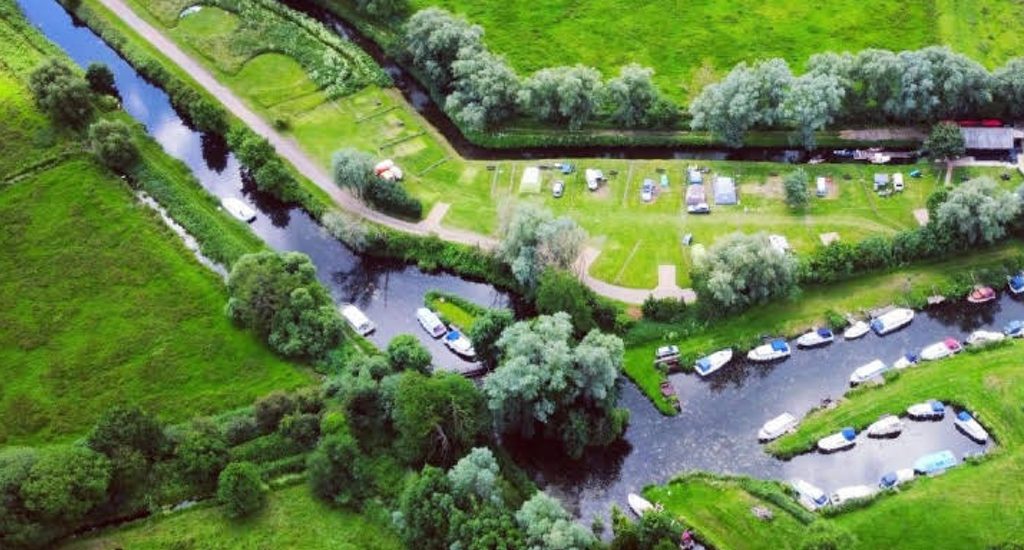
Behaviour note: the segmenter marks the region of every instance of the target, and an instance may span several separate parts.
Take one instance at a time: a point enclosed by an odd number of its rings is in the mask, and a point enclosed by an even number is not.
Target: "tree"
[[[339,344],[343,336],[342,321],[328,293],[316,278],[315,268],[307,255],[295,252],[278,253],[262,252],[243,256],[234,265],[228,280],[229,299],[227,311],[230,317],[240,325],[253,329],[279,353],[289,357],[319,358]]]
[[[58,121],[76,127],[83,125],[91,117],[91,93],[87,82],[60,59],[51,59],[31,73],[29,83],[31,91],[40,107]]]
[[[462,51],[451,67],[453,78],[453,91],[448,95],[445,105],[446,111],[459,123],[474,130],[480,131],[500,125],[515,114],[520,83],[518,77],[503,58],[482,50],[471,49]]]
[[[124,122],[117,120],[99,120],[89,127],[88,132],[91,150],[102,163],[116,172],[123,173],[135,165],[139,156],[138,150],[132,138],[131,128]]]
[[[94,62],[89,64],[86,70],[85,77],[88,83],[89,87],[94,93],[115,96],[118,94],[113,73],[106,64]]]
[[[473,325],[468,332],[478,358],[489,370],[496,367],[500,358],[500,350],[496,345],[503,331],[514,323],[514,317],[512,312],[506,309],[488,309]]]
[[[226,443],[230,446],[235,446],[253,439],[259,435],[259,430],[253,417],[248,415],[232,417],[224,426],[223,433]]]
[[[310,449],[315,446],[320,435],[320,418],[317,414],[303,413],[293,413],[283,418],[280,424],[279,429],[280,433],[293,441],[304,449]]]
[[[365,491],[357,469],[357,460],[361,454],[355,440],[347,432],[340,432],[325,437],[314,452],[310,454],[307,465],[307,469],[311,486],[315,496],[338,505],[346,505],[358,500]]]
[[[26,507],[21,494],[22,486],[28,478],[33,465],[38,461],[39,452],[36,448],[8,447],[0,451],[0,546],[5,548],[34,547],[43,547],[49,542],[53,535],[43,528]]]
[[[450,481],[444,470],[426,465],[417,477],[408,482],[400,497],[399,506],[400,513],[399,532],[407,548],[415,547],[424,550],[448,550],[449,524],[453,513],[456,509]]]
[[[586,233],[574,221],[567,217],[554,218],[550,211],[531,204],[527,203],[518,206],[511,214],[504,219],[500,231],[502,239],[497,251],[497,257],[509,266],[518,282],[530,290],[536,285],[541,273],[549,267],[567,269],[574,263],[586,238]]]
[[[406,461],[415,464],[424,463],[447,466],[461,456],[481,438],[486,428],[487,409],[483,396],[472,382],[459,375],[451,373],[438,373],[432,376],[426,376],[414,371],[407,371],[400,376],[391,399],[392,406],[391,417],[398,435],[395,446]]]
[[[408,0],[358,0],[356,2],[358,9],[372,16],[382,19],[387,19],[403,13],[407,11],[409,7]]]
[[[364,197],[367,188],[372,180],[376,178],[374,174],[374,161],[372,156],[354,148],[348,147],[337,151],[332,157],[332,170],[335,184],[342,188],[351,190],[357,197]]]
[[[449,547],[453,549],[480,550],[510,550],[524,548],[523,534],[511,512],[506,507],[491,505],[480,505],[469,511],[455,509],[450,522]]]
[[[648,511],[636,521],[632,521],[628,518],[617,508],[613,508],[612,515],[612,523],[614,538],[609,546],[610,550],[642,550],[668,548],[672,549],[677,548],[683,529],[681,525],[670,515],[663,511]]]
[[[219,475],[217,490],[217,499],[224,508],[225,514],[230,518],[236,519],[249,516],[260,510],[265,506],[267,498],[266,494],[267,490],[255,465],[248,462],[236,462],[228,465]]]
[[[929,151],[929,156],[935,161],[951,161],[964,155],[965,151],[965,143],[963,135],[958,125],[954,123],[945,122],[934,125],[924,144],[924,148]]]
[[[838,77],[828,74],[808,73],[794,80],[783,104],[784,118],[797,129],[798,141],[808,151],[816,146],[815,132],[824,128],[833,121],[835,116],[841,108],[845,91]]]
[[[432,7],[417,11],[406,23],[402,43],[404,53],[412,63],[413,67],[423,75],[435,90],[445,92],[453,80],[452,67],[458,57],[469,58],[470,52],[483,50],[483,29],[442,9]]]
[[[740,147],[748,130],[755,127],[770,127],[783,119],[783,107],[786,94],[793,80],[789,67],[783,59],[772,59],[750,66],[742,62],[735,66],[723,81],[707,86],[691,104],[690,111],[692,116],[691,127],[695,130],[707,130],[730,146]]]
[[[276,390],[267,395],[257,399],[254,404],[254,415],[255,421],[261,432],[265,434],[271,433],[277,429],[280,422],[285,416],[294,412],[296,408],[295,402],[289,394],[281,390]]]
[[[468,454],[460,459],[448,472],[448,478],[452,488],[452,493],[459,508],[468,510],[478,503],[500,506],[504,504],[499,484],[501,478],[500,469],[492,452],[487,447],[473,448]]]
[[[573,519],[559,502],[542,491],[538,491],[530,499],[525,502],[516,514],[516,519],[525,536],[525,541],[528,548],[551,550],[574,550],[596,547],[597,541],[594,536]]]
[[[134,406],[115,405],[104,412],[86,439],[86,446],[111,458],[118,449],[125,448],[137,450],[149,461],[157,461],[166,451],[167,442],[163,426],[157,418]]]
[[[1016,194],[1003,189],[991,178],[983,177],[965,182],[950,192],[947,199],[938,208],[936,218],[937,226],[962,240],[966,244],[971,245],[991,243],[1005,236],[1008,225],[1019,215],[1021,208],[1021,200]]]
[[[176,454],[182,472],[187,479],[202,490],[209,490],[214,488],[221,470],[226,466],[229,460],[229,455],[227,447],[222,435],[214,423],[207,418],[200,418],[193,421],[188,428],[176,449]]]
[[[276,156],[252,172],[252,176],[259,190],[270,194],[285,202],[294,202],[301,199],[302,194],[293,175]]]
[[[73,525],[95,506],[105,499],[110,476],[110,462],[106,457],[88,448],[76,446],[57,446],[42,452],[31,466],[20,488],[20,495],[26,509],[48,522]]]
[[[400,334],[390,341],[387,348],[388,361],[395,372],[401,372],[407,370],[415,371],[424,374],[429,374],[431,370],[432,357],[430,352],[425,348],[415,336],[408,334]]]
[[[831,522],[819,521],[814,521],[809,526],[799,548],[802,550],[846,550],[855,546],[856,538],[846,530],[837,526]]]
[[[547,269],[540,278],[537,289],[535,302],[538,313],[548,315],[561,311],[567,313],[571,317],[575,335],[580,337],[598,327],[594,318],[593,302],[597,299],[591,290],[583,285],[575,276],[568,272],[552,269]]]
[[[702,300],[706,300],[710,311],[716,308],[726,311],[740,310],[755,304],[764,303],[774,298],[791,294],[796,288],[797,261],[791,256],[773,247],[765,233],[750,235],[735,233],[718,240],[705,254],[696,257],[693,275],[694,285]]]
[[[664,125],[673,121],[672,112],[676,107],[662,97],[652,80],[654,70],[635,64],[629,64],[620,69],[619,76],[611,80],[604,86],[602,102],[610,112],[609,117],[612,123],[628,128],[649,127]]]
[[[1013,118],[1018,119],[1024,116],[1024,58],[1016,57],[1010,60],[993,74],[993,84],[996,101],[1001,105],[1007,115]]]
[[[596,112],[601,91],[601,74],[595,69],[579,65],[541,69],[528,78],[519,93],[519,104],[525,113],[538,119],[559,123],[565,123],[570,130],[579,130]]]
[[[785,194],[785,202],[790,208],[797,209],[803,209],[809,204],[809,193],[808,189],[809,181],[809,177],[803,169],[798,169],[787,174],[783,179],[783,183]]]

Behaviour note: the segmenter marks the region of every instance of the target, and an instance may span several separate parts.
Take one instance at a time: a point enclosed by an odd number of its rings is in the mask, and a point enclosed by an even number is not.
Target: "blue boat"
[[[957,465],[958,462],[956,456],[949,450],[942,451],[926,455],[918,459],[914,464],[914,470],[926,474],[932,474],[940,472]]]
[[[1024,272],[1020,272],[1016,274],[1008,277],[1008,286],[1011,293],[1018,295],[1024,292]]]
[[[1004,333],[1009,337],[1014,338],[1019,338],[1024,337],[1024,321],[1018,320],[1013,320],[1008,323],[1004,329]]]

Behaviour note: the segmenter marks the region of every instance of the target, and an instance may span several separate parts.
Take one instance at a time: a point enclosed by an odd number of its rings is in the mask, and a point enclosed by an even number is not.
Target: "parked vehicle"
[[[885,372],[890,369],[883,361],[876,359],[856,369],[850,376],[850,383],[856,385],[876,377],[880,376]]]
[[[655,353],[655,363],[661,364],[662,363],[675,364],[679,363],[680,355],[678,347],[674,345],[667,346],[662,346],[657,349]]]
[[[1011,338],[1019,338],[1024,337],[1024,321],[1018,320],[1010,321],[1004,329],[1004,333]]]
[[[902,420],[898,417],[890,414],[882,416],[868,427],[866,431],[868,437],[877,438],[897,437],[902,431],[904,427]]]
[[[471,341],[454,326],[445,336],[444,341],[445,345],[454,353],[466,359],[472,360],[476,358],[476,354]]]
[[[890,472],[883,475],[878,486],[883,489],[892,489],[901,485],[914,479],[915,473],[913,469],[907,468]]]
[[[880,336],[891,333],[909,324],[914,319],[914,311],[906,308],[896,308],[879,316],[872,320],[870,324],[872,329]]]
[[[341,306],[341,314],[348,324],[355,332],[361,336],[366,336],[376,330],[376,325],[358,308],[354,305],[349,304]]]
[[[705,357],[698,359],[695,363],[695,369],[698,374],[702,376],[706,376],[718,370],[730,362],[733,357],[733,351],[729,349],[717,351]]]
[[[983,443],[987,442],[989,435],[982,425],[966,411],[960,411],[955,418],[954,423],[956,427],[971,439],[979,443]]]
[[[980,304],[990,302],[996,299],[997,296],[995,291],[990,286],[976,286],[967,297],[967,301],[974,304]]]
[[[555,198],[560,198],[563,196],[565,188],[565,184],[563,180],[555,180],[552,187],[552,196]]]
[[[696,204],[687,206],[687,212],[691,214],[709,214],[711,211],[710,206],[706,203],[700,203]]]
[[[655,188],[655,184],[653,180],[645,179],[642,184],[641,191],[641,200],[646,203],[653,201]]]
[[[1004,333],[995,331],[977,330],[969,335],[966,341],[967,344],[973,346],[978,346],[1001,341],[1007,337]]]
[[[914,465],[914,471],[927,475],[937,474],[957,465],[958,461],[955,455],[950,450],[945,450],[923,456],[916,461]]]
[[[256,219],[257,215],[255,211],[241,200],[233,197],[226,197],[221,200],[221,203],[225,210],[233,216],[241,221],[248,223],[252,223]]]
[[[588,190],[592,191],[596,191],[604,180],[604,175],[602,171],[598,169],[587,168],[585,171],[585,178]]]
[[[856,321],[845,330],[843,334],[844,339],[849,340],[854,340],[865,336],[871,329],[870,325],[864,321]]]
[[[834,341],[834,334],[829,328],[817,328],[819,329],[801,335],[797,340],[797,346],[807,348],[820,346],[828,344]]]
[[[649,501],[634,493],[627,494],[627,502],[631,510],[638,516],[642,516],[647,512],[655,509],[655,506]]]
[[[833,506],[840,506],[851,500],[871,498],[876,492],[874,488],[866,485],[852,485],[854,486],[843,487],[837,490],[830,496],[830,500]]]
[[[941,402],[934,400],[930,400],[925,402],[915,404],[908,407],[907,412],[912,419],[919,420],[935,420],[943,418],[945,413],[945,407]]]
[[[765,423],[759,431],[758,436],[760,441],[765,442],[773,440],[795,429],[799,422],[796,417],[789,413],[784,413]]]
[[[821,489],[801,479],[795,479],[791,481],[791,486],[798,496],[798,501],[807,508],[813,511],[829,505],[830,503],[829,496]]]
[[[1008,283],[1008,288],[1011,293],[1015,295],[1019,295],[1024,292],[1024,272],[1018,272],[1017,274],[1007,277]]]
[[[942,341],[932,344],[922,349],[920,356],[923,361],[930,361],[944,359],[962,351],[962,345],[956,340],[952,338],[947,338]]]
[[[893,368],[900,370],[917,365],[920,359],[918,355],[913,353],[906,353],[901,357],[894,362]]]
[[[825,437],[819,440],[817,444],[818,449],[826,453],[835,452],[853,447],[855,444],[856,431],[851,427],[846,427],[839,432]]]
[[[790,347],[786,341],[781,339],[775,339],[769,343],[756,347],[748,352],[748,359],[755,362],[768,362],[783,359],[789,356],[792,353]]]
[[[447,328],[435,312],[427,308],[417,308],[416,315],[417,320],[423,329],[434,338],[439,338],[447,333]]]

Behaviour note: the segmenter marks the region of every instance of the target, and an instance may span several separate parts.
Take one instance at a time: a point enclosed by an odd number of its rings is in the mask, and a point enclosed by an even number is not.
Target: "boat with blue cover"
[[[733,356],[733,351],[729,349],[717,351],[705,357],[698,359],[695,363],[695,370],[701,376],[706,376],[718,370],[730,362]]]
[[[791,355],[791,349],[788,343],[782,339],[775,339],[769,343],[756,347],[748,352],[748,359],[755,362],[768,362],[782,359]]]
[[[800,336],[797,340],[797,346],[806,348],[815,347],[828,344],[834,341],[834,334],[829,328],[819,328]]]
[[[855,445],[856,432],[854,428],[850,427],[845,427],[839,432],[828,436],[818,441],[817,446],[823,452],[828,453],[850,448]]]
[[[938,452],[929,454],[921,457],[914,463],[914,470],[923,474],[928,475],[942,472],[949,468],[956,466],[958,462],[956,456],[948,450]]]
[[[945,407],[940,401],[934,400],[930,400],[925,402],[912,405],[907,409],[907,414],[914,419],[940,419],[944,417],[945,411]]]
[[[1017,295],[1024,293],[1024,272],[1018,272],[1017,274],[1007,277],[1009,290],[1012,294]]]
[[[471,341],[463,333],[453,326],[444,338],[444,342],[447,347],[456,354],[467,359],[475,359],[476,355]]]
[[[1024,321],[1018,320],[1013,320],[1008,323],[1004,329],[1004,333],[1011,338],[1019,338],[1024,337]]]
[[[870,324],[871,328],[880,336],[888,334],[897,330],[909,324],[913,319],[915,314],[913,310],[905,308],[895,308],[873,319]]]
[[[918,355],[913,353],[907,353],[895,361],[893,365],[893,368],[900,370],[917,365],[919,363],[920,359]]]
[[[881,489],[892,489],[914,479],[915,475],[914,469],[906,468],[887,473],[881,477],[879,485]]]
[[[989,435],[987,432],[975,418],[966,411],[960,411],[957,415],[954,421],[955,426],[967,436],[971,439],[979,443],[983,443],[987,442]]]

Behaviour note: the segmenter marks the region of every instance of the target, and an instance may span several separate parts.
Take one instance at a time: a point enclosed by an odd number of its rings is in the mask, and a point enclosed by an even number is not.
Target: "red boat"
[[[996,297],[996,293],[991,287],[983,286],[976,286],[972,292],[967,297],[968,302],[975,304],[985,303],[994,300]]]

